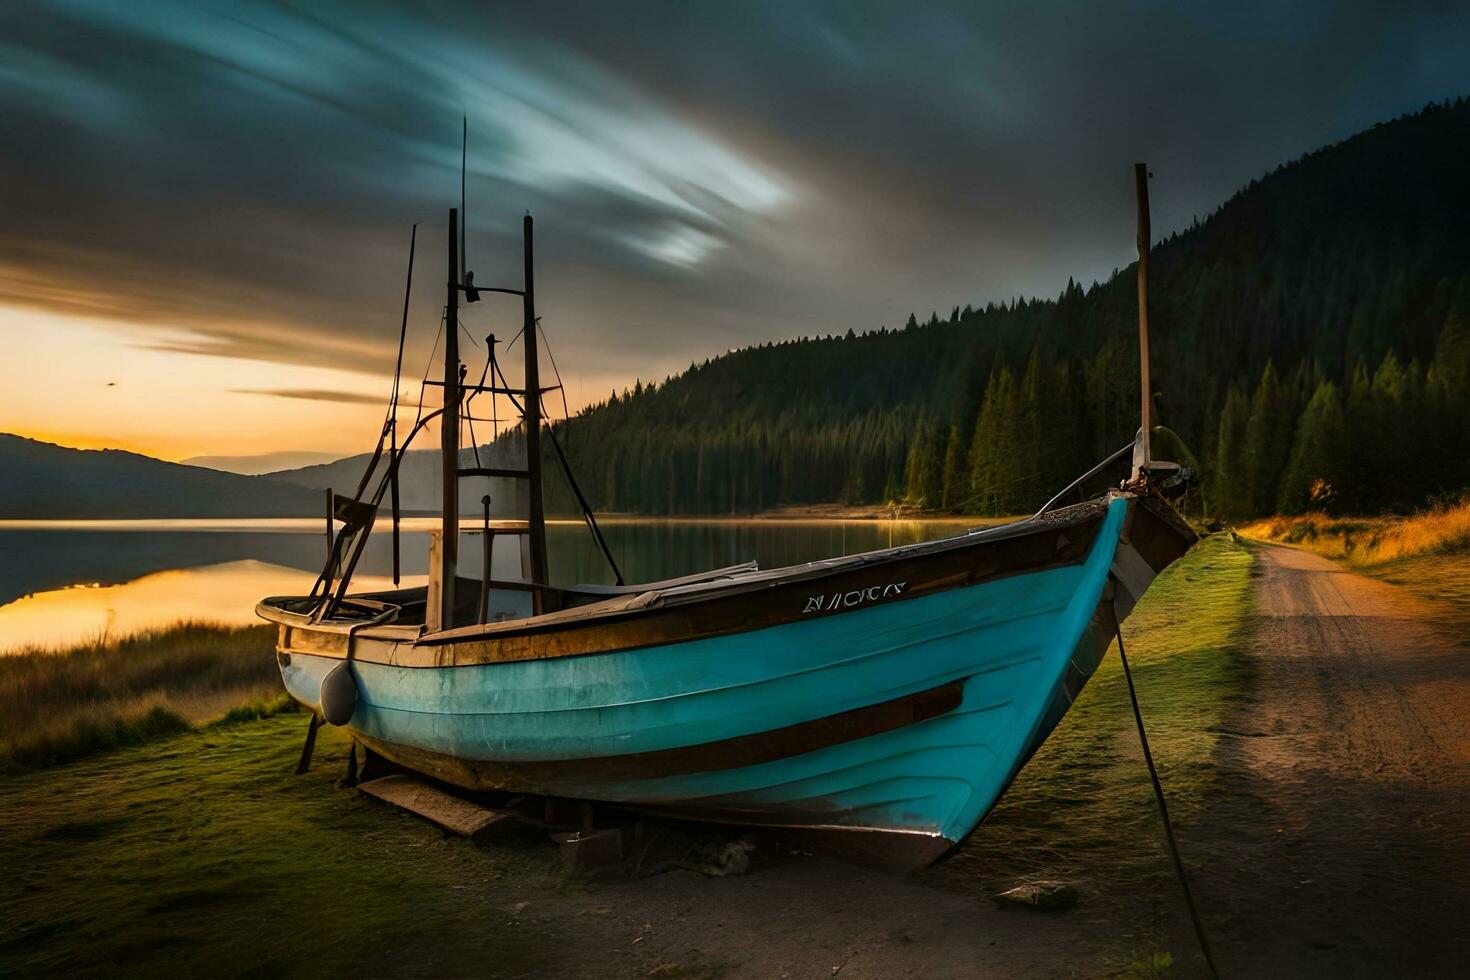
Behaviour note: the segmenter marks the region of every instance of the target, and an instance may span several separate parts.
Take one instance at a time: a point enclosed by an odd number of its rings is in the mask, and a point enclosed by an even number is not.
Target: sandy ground
[[[1204,840],[1194,841],[1199,898],[1216,940],[1221,969],[1226,976],[1453,976],[1470,969],[1470,932],[1464,917],[1470,902],[1470,650],[1434,624],[1433,610],[1402,589],[1348,571],[1324,558],[1281,546],[1264,545],[1257,550],[1257,610],[1248,640],[1254,669],[1253,695],[1233,713],[1220,760],[1228,791],[1195,822]]]

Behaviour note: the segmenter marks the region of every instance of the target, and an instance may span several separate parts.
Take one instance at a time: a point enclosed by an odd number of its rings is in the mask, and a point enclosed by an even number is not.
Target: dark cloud
[[[564,370],[655,376],[737,343],[898,323],[911,311],[1059,290],[1068,277],[1099,279],[1131,259],[1131,162],[1146,157],[1155,171],[1155,229],[1179,228],[1272,165],[1396,114],[1470,89],[1470,13],[1445,4],[1108,4],[754,3],[301,5],[58,0],[0,7],[0,179],[8,212],[0,238],[0,299],[169,327],[150,344],[168,350],[382,371],[392,361],[408,225],[421,221],[415,320],[425,351],[439,313],[444,209],[456,202],[461,112],[471,120],[470,259],[481,282],[518,279],[518,218],[528,208],[537,214],[540,303]],[[516,311],[488,303],[469,314],[475,334],[515,332]]]
[[[232,393],[271,396],[295,399],[355,404],[382,405],[384,400],[381,396],[372,396],[351,392],[315,389],[231,389]]]

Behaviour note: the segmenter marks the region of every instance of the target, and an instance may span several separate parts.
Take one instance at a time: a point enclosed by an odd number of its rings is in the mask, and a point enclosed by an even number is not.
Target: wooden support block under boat
[[[359,789],[363,792],[421,817],[451,833],[473,839],[481,839],[503,831],[516,823],[519,817],[511,811],[490,809],[443,791],[406,774],[394,774],[359,784]]]

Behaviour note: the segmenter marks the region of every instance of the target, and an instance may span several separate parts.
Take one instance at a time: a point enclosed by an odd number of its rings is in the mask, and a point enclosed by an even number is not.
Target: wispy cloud
[[[1070,274],[1086,282],[1131,258],[1131,161],[1145,156],[1158,174],[1155,227],[1179,228],[1279,161],[1433,99],[1470,90],[1470,12],[1454,5],[1282,4],[1048,5],[855,1],[795,7],[781,0],[698,6],[662,2],[366,5],[333,2],[239,4],[222,0],[55,0],[42,4],[0,4],[0,164],[6,211],[0,239],[0,303],[126,322],[126,337],[149,351],[385,373],[394,361],[408,224],[421,222],[412,326],[427,349],[442,310],[442,219],[458,197],[460,114],[470,121],[469,255],[482,283],[518,278],[517,225],[526,209],[536,213],[539,299],[564,370],[608,376],[661,374],[733,344],[901,322],[909,312],[1057,290]],[[467,312],[477,334],[503,310],[490,301]],[[256,374],[235,384],[273,391]]]
[[[382,405],[386,403],[384,397],[344,391],[317,389],[231,389],[231,393],[268,396],[315,401],[355,404]]]
[[[721,239],[690,226],[679,224],[671,224],[653,235],[630,234],[622,239],[635,249],[664,263],[686,269],[694,269],[724,244]]]

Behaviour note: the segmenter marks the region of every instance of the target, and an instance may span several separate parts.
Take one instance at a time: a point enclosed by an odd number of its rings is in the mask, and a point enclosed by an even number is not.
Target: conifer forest
[[[1470,106],[1462,100],[1429,107],[1293,161],[1244,188],[1212,214],[1154,244],[1149,267],[1155,418],[1171,431],[1158,446],[1199,472],[1187,509],[1229,520],[1280,512],[1370,513],[1408,510],[1464,491],[1470,484],[1470,189],[1462,162],[1470,156]],[[1132,266],[1088,287],[1071,281],[1053,298],[1025,298],[909,317],[906,325],[759,345],[706,361],[660,383],[639,383],[557,426],[588,501],[598,510],[652,514],[728,514],[815,503],[886,504],[987,515],[1027,513],[1134,436],[1139,417],[1136,284]],[[557,510],[575,509],[569,491],[549,486]]]

